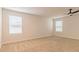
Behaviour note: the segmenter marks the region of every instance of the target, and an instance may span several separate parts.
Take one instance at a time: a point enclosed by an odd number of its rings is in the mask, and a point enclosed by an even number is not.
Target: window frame
[[[62,32],[63,30],[63,21],[60,19],[55,19],[55,32]],[[59,25],[57,25],[57,21],[58,22],[62,23]]]
[[[22,26],[22,22],[24,21],[22,20],[23,19],[22,16],[17,16],[17,15],[8,15],[9,18],[8,19],[9,19],[9,34],[21,34],[22,33],[22,28],[23,26]],[[17,24],[11,24],[11,22],[14,20],[12,19],[12,21],[11,21],[11,18],[10,17],[16,17],[14,19],[17,19],[17,18],[19,19],[20,18],[20,21],[14,21],[14,23],[17,23]],[[12,26],[16,26],[14,28]],[[17,22],[20,22],[20,23],[17,23]],[[13,30],[14,32],[11,31]],[[18,28],[17,26],[19,26]],[[13,28],[11,29],[11,27]],[[15,29],[17,29],[15,30]],[[14,30],[13,29],[14,29]]]

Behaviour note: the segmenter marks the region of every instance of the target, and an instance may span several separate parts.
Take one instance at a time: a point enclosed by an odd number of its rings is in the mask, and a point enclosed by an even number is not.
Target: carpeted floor
[[[72,52],[76,51],[74,52],[79,51],[79,40],[73,39],[64,38],[53,36],[52,37],[48,37],[35,39],[29,40],[24,41],[15,43],[5,44],[1,47],[3,48],[0,48],[0,51],[6,52],[4,51],[9,52]]]

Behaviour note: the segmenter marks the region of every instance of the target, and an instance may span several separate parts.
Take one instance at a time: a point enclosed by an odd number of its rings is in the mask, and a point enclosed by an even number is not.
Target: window
[[[62,25],[63,21],[59,20],[56,20],[55,24],[56,28],[56,32],[62,32]]]
[[[14,34],[18,33],[22,33],[22,17],[16,16],[9,16],[9,33]]]

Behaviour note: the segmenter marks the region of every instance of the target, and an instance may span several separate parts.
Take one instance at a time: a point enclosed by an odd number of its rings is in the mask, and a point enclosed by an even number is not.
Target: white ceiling
[[[54,17],[63,16],[67,14],[68,13],[68,9],[71,9],[68,7],[9,7],[4,9],[8,9],[12,10],[26,13],[31,14],[43,16],[50,16]],[[72,9],[75,9],[73,10],[78,9],[79,9],[79,8],[75,7],[77,8],[73,7]]]

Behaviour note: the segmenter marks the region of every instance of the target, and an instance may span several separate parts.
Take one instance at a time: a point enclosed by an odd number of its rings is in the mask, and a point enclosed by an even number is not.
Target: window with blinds
[[[22,17],[18,16],[11,16],[10,14],[9,19],[9,33],[13,34],[22,33]]]
[[[55,22],[55,26],[56,32],[62,32],[63,22],[62,20],[56,20]]]

